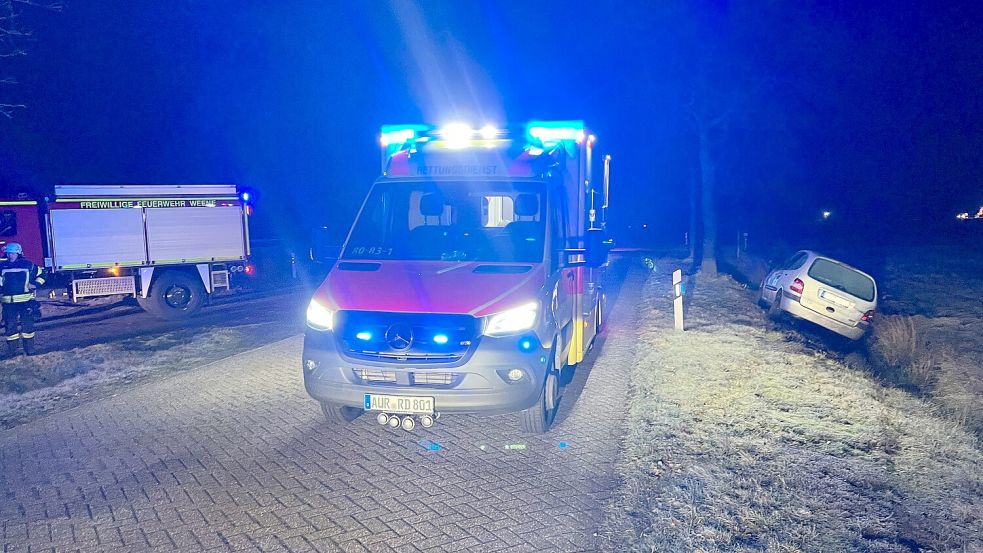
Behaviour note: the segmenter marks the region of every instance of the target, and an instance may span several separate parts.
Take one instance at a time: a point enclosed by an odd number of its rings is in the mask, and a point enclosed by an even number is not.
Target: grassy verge
[[[0,429],[4,429],[93,400],[112,395],[130,386],[169,374],[195,368],[269,342],[295,334],[294,326],[272,322],[229,327],[201,328],[131,339],[27,357],[22,356],[0,361]]]
[[[980,300],[983,284],[979,276],[983,270],[983,254],[960,248],[929,248],[888,254],[886,265],[888,269],[882,286],[885,297],[881,303],[885,316],[876,318],[868,359],[871,370],[886,380],[925,396],[939,406],[946,415],[983,437],[983,410],[978,408],[983,401],[983,314],[983,304]]]
[[[974,551],[983,548],[983,458],[976,436],[940,414],[932,405],[897,388],[886,387],[874,378],[770,328],[745,291],[728,279],[697,280],[688,317],[690,331],[675,334],[666,328],[672,316],[664,278],[650,279],[639,338],[645,344],[632,369],[633,398],[623,456],[618,466],[624,482],[608,512],[606,534],[611,551]]]

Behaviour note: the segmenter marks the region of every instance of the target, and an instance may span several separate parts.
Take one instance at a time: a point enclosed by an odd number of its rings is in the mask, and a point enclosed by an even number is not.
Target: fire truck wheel
[[[205,302],[206,292],[200,278],[187,272],[170,270],[157,276],[152,285],[147,298],[138,298],[139,304],[148,312],[160,318],[171,320],[185,318],[197,312]]]
[[[329,423],[338,424],[348,423],[353,421],[363,414],[364,410],[358,408],[346,406],[342,406],[326,402],[320,402],[321,408],[326,418]]]
[[[536,404],[520,412],[520,428],[523,432],[531,434],[544,434],[551,428],[557,411],[559,407],[559,376],[555,368],[554,355],[550,355],[550,360],[545,381],[539,398]],[[552,352],[558,345],[554,342]]]

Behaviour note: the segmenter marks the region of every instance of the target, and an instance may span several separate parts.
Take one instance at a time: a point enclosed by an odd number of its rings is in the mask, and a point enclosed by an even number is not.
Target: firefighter
[[[0,262],[0,304],[2,304],[2,317],[6,331],[6,343],[10,355],[17,355],[18,341],[22,341],[25,354],[32,355],[34,351],[33,344],[35,333],[34,327],[35,319],[35,301],[34,288],[45,283],[42,269],[24,257],[21,244],[11,242],[3,248],[7,259]]]

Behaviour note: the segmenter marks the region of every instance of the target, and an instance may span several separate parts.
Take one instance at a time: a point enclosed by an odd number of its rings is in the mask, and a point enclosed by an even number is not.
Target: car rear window
[[[872,301],[875,296],[875,284],[871,278],[857,271],[838,263],[822,258],[817,258],[809,269],[808,274],[811,278],[866,301]]]

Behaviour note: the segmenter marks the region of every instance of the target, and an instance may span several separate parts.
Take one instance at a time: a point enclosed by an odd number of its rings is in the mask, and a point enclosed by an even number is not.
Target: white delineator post
[[[674,310],[674,317],[675,329],[680,331],[684,330],[683,315],[683,296],[682,271],[678,269],[673,272]]]

